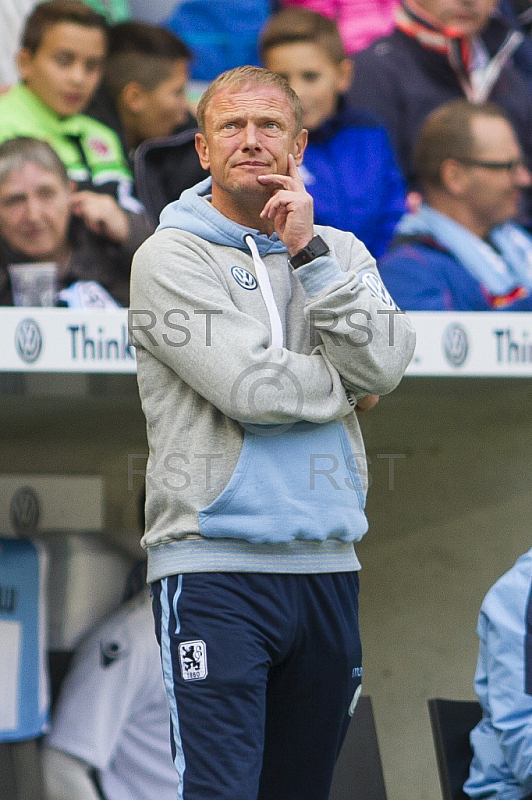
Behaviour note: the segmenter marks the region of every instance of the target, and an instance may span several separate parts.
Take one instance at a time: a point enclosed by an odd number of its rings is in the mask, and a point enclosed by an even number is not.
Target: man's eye
[[[8,198],[4,200],[0,203],[0,206],[6,209],[11,209],[22,205],[24,201],[24,198],[16,197],[11,197],[13,198]]]
[[[265,127],[268,129],[273,130],[278,129],[279,126],[277,122],[275,122],[271,121],[271,122],[266,123]]]
[[[309,83],[311,83],[316,82],[319,78],[320,77],[319,73],[311,71],[305,71],[302,76],[305,81]]]
[[[55,56],[55,60],[58,65],[62,67],[66,67],[69,66],[72,62],[72,57],[67,54],[58,54]]]
[[[102,61],[99,59],[92,60],[92,59],[86,62],[85,68],[88,73],[93,73],[102,69]]]

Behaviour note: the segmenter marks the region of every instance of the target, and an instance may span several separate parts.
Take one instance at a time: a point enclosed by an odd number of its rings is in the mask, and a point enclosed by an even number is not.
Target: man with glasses
[[[348,102],[372,111],[383,120],[390,133],[400,167],[409,187],[415,190],[419,188],[418,177],[413,161],[413,146],[426,116],[441,105],[454,99],[465,99],[477,103],[489,101],[499,104],[508,116],[527,157],[532,159],[532,94],[527,80],[516,65],[522,54],[523,32],[514,28],[498,13],[497,0],[401,0],[396,11],[395,28],[391,34],[374,42],[368,48],[354,55],[355,76],[347,94]],[[532,218],[532,193],[526,192],[527,217]]]
[[[418,210],[402,218],[388,252],[380,261],[379,268],[386,285],[400,306],[408,310],[532,310],[532,236],[514,221],[518,217],[523,190],[531,185],[532,180],[513,129],[502,110],[492,103],[472,104],[465,100],[455,100],[441,106],[427,117],[415,147],[415,162],[425,200]]]

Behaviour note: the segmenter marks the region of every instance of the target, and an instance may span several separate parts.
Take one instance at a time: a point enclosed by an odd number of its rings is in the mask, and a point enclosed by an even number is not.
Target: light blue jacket
[[[474,754],[469,777],[463,789],[472,798],[496,798],[500,800],[520,800],[532,794],[532,549],[517,560],[513,567],[498,580],[487,594],[481,608],[477,630],[480,640],[479,656],[475,678],[475,690],[483,709],[483,718],[470,735]]]

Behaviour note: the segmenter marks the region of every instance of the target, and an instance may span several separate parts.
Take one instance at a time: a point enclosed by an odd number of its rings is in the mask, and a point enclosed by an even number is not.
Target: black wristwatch
[[[308,263],[321,256],[329,254],[330,250],[328,246],[321,236],[317,235],[312,238],[308,244],[288,260],[292,268],[296,269]]]

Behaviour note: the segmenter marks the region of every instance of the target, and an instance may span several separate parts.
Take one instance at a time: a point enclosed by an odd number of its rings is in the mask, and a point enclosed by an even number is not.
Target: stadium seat
[[[329,800],[387,800],[387,796],[385,786],[371,698],[370,696],[361,696],[357,704],[352,721],[350,725],[336,766]]]
[[[8,742],[0,743],[0,800],[44,800],[44,796],[40,758],[40,740],[35,738],[18,742]]]
[[[480,704],[476,701],[453,700],[437,698],[428,699],[428,705],[443,800],[468,800],[467,796],[463,791],[462,787],[469,774],[469,767],[473,755],[469,739],[469,734],[483,716]]]

